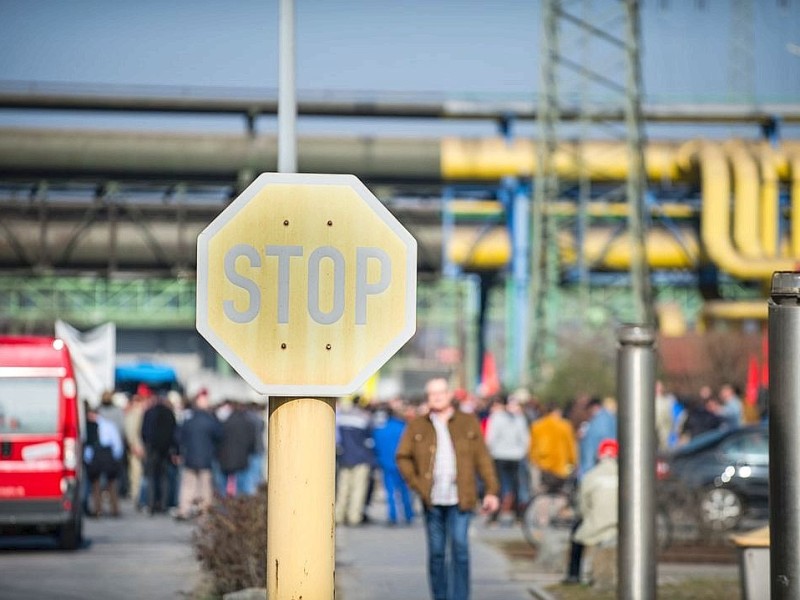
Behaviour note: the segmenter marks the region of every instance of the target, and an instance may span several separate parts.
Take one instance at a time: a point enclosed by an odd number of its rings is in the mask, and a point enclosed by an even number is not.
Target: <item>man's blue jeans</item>
[[[429,583],[434,600],[468,600],[470,572],[468,538],[468,531],[472,513],[468,511],[461,511],[457,505],[451,506],[435,506],[425,509],[425,516],[428,550]]]

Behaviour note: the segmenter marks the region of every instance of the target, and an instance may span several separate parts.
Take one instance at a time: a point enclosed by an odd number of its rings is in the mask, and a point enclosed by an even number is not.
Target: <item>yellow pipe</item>
[[[693,206],[677,203],[664,203],[645,208],[654,216],[662,216],[679,219],[694,218],[698,212]],[[627,217],[629,212],[629,204],[620,202],[616,203],[593,201],[587,205],[587,215],[591,217]],[[578,212],[578,207],[575,202],[567,201],[558,201],[549,204],[546,210],[551,214],[559,216],[575,216]]]
[[[505,267],[511,261],[511,245],[507,230],[502,225],[486,230],[477,226],[460,226],[453,231],[448,248],[448,258],[454,263],[467,268],[484,269],[496,269]],[[652,229],[648,232],[645,244],[648,263],[653,269],[683,269],[696,268],[701,260],[700,245],[695,232],[690,228],[680,228],[680,241],[669,231],[662,229]],[[597,267],[612,270],[627,270],[631,263],[631,246],[629,236],[625,233],[616,236],[613,227],[593,227],[586,234],[584,248],[586,259]],[[563,264],[572,265],[577,262],[577,250],[575,238],[571,232],[561,231],[558,238],[559,254]]]
[[[505,227],[501,226],[494,227],[487,231],[480,227],[472,227],[462,226],[455,229],[450,238],[447,251],[449,260],[454,263],[468,268],[489,269],[497,269],[506,266],[511,261],[511,247],[509,235]]]
[[[453,199],[448,204],[448,210],[457,217],[468,217],[503,218],[504,208],[500,201],[491,200]],[[667,202],[646,207],[652,216],[661,216],[676,219],[687,219],[696,217],[699,212],[695,207],[684,203]],[[601,218],[613,217],[620,218],[627,218],[629,211],[629,204],[621,202],[613,202],[591,201],[587,206],[587,216]],[[578,206],[574,201],[564,200],[549,203],[545,210],[550,215],[569,217],[576,216],[578,212]]]
[[[686,334],[687,328],[686,318],[679,304],[671,302],[657,304],[655,308],[657,316],[659,334],[664,337],[680,337]]]
[[[501,218],[505,212],[501,202],[493,200],[454,199],[448,202],[448,210],[457,217],[460,216],[467,216],[491,218]]]
[[[794,271],[798,263],[789,259],[747,259],[737,252],[733,245],[730,234],[730,182],[727,162],[722,151],[716,144],[704,143],[699,151],[699,160],[702,190],[701,240],[709,256],[722,270],[742,279],[769,279],[774,271]]]
[[[740,140],[725,145],[733,165],[734,191],[734,211],[733,236],[736,246],[745,257],[752,258],[762,257],[762,253],[758,235],[759,209],[758,169],[751,154]]]
[[[704,304],[701,311],[701,318],[708,320],[714,319],[729,320],[766,320],[768,316],[768,306],[766,300],[746,301],[709,301]]]
[[[709,256],[723,270],[741,279],[768,279],[775,270],[795,270],[796,260],[777,257],[778,239],[778,179],[791,174],[793,183],[791,253],[800,260],[800,165],[795,157],[800,155],[800,144],[792,142],[783,143],[779,151],[762,145],[760,155],[761,177],[764,183],[760,196],[760,217],[753,212],[753,199],[758,193],[758,181],[748,149],[752,146],[741,143],[729,149],[736,182],[735,227],[731,238],[731,186],[728,160],[720,147],[700,140],[681,144],[657,143],[648,145],[646,156],[649,177],[685,178],[699,175],[702,189],[701,232],[702,244]],[[535,172],[534,145],[528,140],[518,140],[509,144],[500,139],[466,140],[448,138],[442,141],[442,173],[445,178],[496,178],[505,175],[531,174]],[[590,142],[580,145],[563,143],[556,152],[555,163],[560,177],[570,178],[579,175],[581,162],[585,163],[591,176],[596,179],[623,179],[627,168],[627,158],[622,151],[623,145],[610,142]],[[501,231],[491,233],[479,242],[468,234],[456,235],[450,248],[451,258],[457,263],[490,268],[506,265],[510,257],[507,233]],[[693,256],[678,258],[662,248],[665,242],[654,241],[657,264],[668,267],[696,260]],[[622,245],[606,258],[610,268],[620,268],[625,263],[623,242],[614,242]],[[604,216],[622,216],[622,210],[610,204],[607,208],[592,208]],[[551,208],[555,214],[567,214],[575,209],[556,203]],[[765,259],[761,253],[767,248],[771,256]],[[579,151],[581,160],[575,158]]]
[[[789,160],[791,168],[791,223],[790,230],[791,256],[796,259],[800,259],[800,150],[791,154]]]
[[[516,139],[510,142],[501,138],[468,139],[448,137],[441,141],[440,169],[444,179],[485,179],[496,180],[505,176],[530,176],[536,173],[536,147],[530,139]],[[591,141],[582,143],[563,143],[559,145],[553,158],[556,171],[561,178],[576,179],[584,175],[594,180],[625,180],[628,170],[627,146],[618,142],[602,141]],[[675,158],[678,145],[666,142],[651,142],[645,149],[646,173],[652,179],[676,179],[679,174]]]
[[[656,269],[695,269],[700,263],[700,246],[695,231],[688,228],[681,228],[679,240],[671,231],[659,228],[648,230],[645,242],[645,248],[648,265]],[[629,232],[620,233],[611,227],[592,227],[586,234],[584,244],[584,255],[587,262],[601,268],[613,270],[626,270],[631,266],[632,247]],[[577,250],[576,241],[572,232],[561,232],[560,243],[562,262],[569,265],[575,264],[577,260]]]
[[[762,181],[761,190],[761,216],[759,225],[763,255],[767,257],[774,257],[778,255],[778,230],[779,208],[779,189],[773,150],[768,143],[764,143],[761,148],[760,157],[761,177]]]

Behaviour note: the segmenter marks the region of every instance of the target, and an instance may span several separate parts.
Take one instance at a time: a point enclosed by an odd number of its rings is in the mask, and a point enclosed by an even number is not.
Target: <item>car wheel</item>
[[[701,496],[699,506],[701,525],[713,531],[726,531],[734,528],[743,518],[744,510],[744,505],[738,494],[728,488],[714,488],[707,489]]]
[[[83,540],[82,519],[79,511],[71,522],[62,526],[59,531],[58,540],[60,547],[65,550],[75,550],[81,546]]]

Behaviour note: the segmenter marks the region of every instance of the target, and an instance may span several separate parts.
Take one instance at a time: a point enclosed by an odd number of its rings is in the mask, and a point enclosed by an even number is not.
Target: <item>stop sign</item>
[[[197,329],[258,393],[280,396],[335,396],[353,393],[412,336],[415,330],[416,288],[416,241],[372,193],[353,175],[262,174],[198,236],[197,299]]]

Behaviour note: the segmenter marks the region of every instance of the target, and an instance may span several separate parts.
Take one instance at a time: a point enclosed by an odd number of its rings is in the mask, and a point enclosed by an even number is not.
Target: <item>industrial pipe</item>
[[[791,256],[796,257],[800,257],[800,151],[794,151],[790,153],[791,187],[790,197],[791,207],[790,244]]]
[[[246,184],[263,171],[275,171],[277,167],[277,140],[275,136],[256,136],[220,134],[184,134],[152,132],[83,131],[0,128],[0,173],[49,177],[65,173],[71,176],[136,177],[175,180],[190,178],[217,181],[236,181],[240,179]],[[440,181],[440,147],[437,139],[304,137],[298,139],[299,171],[304,172],[333,173],[353,173],[366,179]]]
[[[478,179],[497,180],[505,176],[534,176],[537,168],[536,147],[531,140],[518,138],[511,141],[499,138],[470,139],[447,137],[441,141],[441,174],[445,180]],[[575,180],[584,175],[595,181],[623,181],[627,176],[629,167],[626,145],[617,142],[603,141],[560,143],[552,160],[559,177]],[[648,177],[655,180],[676,179],[681,175],[675,159],[679,144],[664,142],[650,142],[645,149],[646,172]]]
[[[763,255],[768,258],[773,258],[779,255],[778,235],[779,215],[779,189],[774,152],[769,143],[765,142],[761,144],[760,153],[761,183],[761,213],[759,225]]]
[[[730,185],[727,160],[721,149],[716,144],[704,143],[696,153],[698,158],[702,185],[701,239],[710,258],[723,270],[734,276],[747,280],[769,278],[774,271],[792,271],[797,265],[797,260],[777,258],[767,259],[749,259],[743,256],[734,248],[730,234]]]
[[[726,301],[717,300],[713,301],[706,301],[703,305],[700,316],[702,320],[706,321],[717,320],[715,319],[736,321],[747,320],[754,320],[763,321],[767,319],[768,313],[766,303],[762,300],[748,300]]]
[[[449,240],[448,255],[450,261],[463,267],[484,270],[502,269],[511,262],[511,242],[506,228],[502,226],[486,227],[464,225],[455,228]],[[677,232],[659,228],[651,228],[647,233],[645,246],[649,266],[658,269],[696,269],[701,263],[700,245],[696,232],[688,227],[681,227]],[[624,270],[630,267],[632,250],[629,236],[611,227],[591,227],[586,234],[583,245],[584,256],[595,268],[611,270]],[[578,248],[574,233],[562,230],[557,238],[562,265],[573,265],[577,263]]]
[[[0,128],[0,172],[20,177],[84,176],[161,178],[173,181],[187,178],[249,182],[258,172],[276,169],[277,147],[274,136],[200,135],[165,133],[128,133],[101,131],[68,131]],[[745,279],[767,279],[774,270],[792,270],[800,256],[800,210],[792,210],[791,259],[755,257],[755,235],[761,252],[762,245],[777,249],[776,178],[793,178],[793,205],[800,205],[797,161],[800,145],[786,141],[777,149],[762,150],[762,175],[766,182],[760,218],[751,222],[753,187],[752,162],[740,150],[732,154],[736,187],[734,243],[731,239],[730,183],[727,157],[717,145],[702,142],[674,143],[649,143],[646,154],[648,177],[661,179],[692,178],[699,168],[702,185],[702,243],[711,258],[730,274]],[[440,181],[449,178],[475,180],[535,172],[534,144],[526,139],[508,143],[504,140],[348,138],[316,137],[299,139],[299,170],[310,172],[351,172],[370,180]],[[588,142],[580,144],[561,144],[553,160],[561,178],[577,177],[583,161],[590,175],[598,180],[624,179],[627,173],[627,157],[624,144],[609,142]],[[486,267],[508,263],[497,251]],[[753,228],[754,221],[772,223]],[[609,214],[621,209],[608,207]]]
[[[734,205],[733,236],[736,246],[744,257],[751,258],[759,258],[763,257],[759,239],[759,228],[756,226],[759,222],[760,213],[759,209],[758,170],[752,155],[744,144],[739,139],[724,145],[733,165],[734,191]]]

